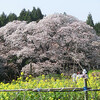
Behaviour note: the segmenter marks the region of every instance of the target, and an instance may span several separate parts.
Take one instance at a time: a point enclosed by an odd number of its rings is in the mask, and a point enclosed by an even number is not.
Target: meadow
[[[64,76],[63,72],[61,75],[54,74],[46,75],[42,75],[38,77],[35,77],[35,78],[30,75],[24,79],[23,78],[24,73],[21,73],[21,76],[16,79],[18,80],[12,80],[12,82],[10,83],[5,83],[1,82],[0,85],[0,90],[4,90],[5,88],[5,90],[20,89],[30,89],[39,88],[37,89],[44,88],[57,88],[72,87],[76,87],[83,88],[84,86],[84,82],[83,78],[80,79],[76,82],[78,83],[74,82],[73,82],[72,78],[67,76]],[[38,92],[26,91],[22,91],[20,92],[0,92],[0,100],[84,100],[84,91],[76,92],[59,92],[61,91],[57,92]],[[88,81],[88,87],[91,87],[93,89],[100,89],[100,75],[99,71],[90,71],[88,75],[89,76]],[[100,100],[100,91],[95,91],[97,92],[91,91],[89,91],[88,94],[88,100]]]

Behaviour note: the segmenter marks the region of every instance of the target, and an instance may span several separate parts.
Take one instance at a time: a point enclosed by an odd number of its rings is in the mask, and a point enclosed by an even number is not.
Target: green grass
[[[88,70],[88,75],[94,72],[100,72],[100,70],[90,70],[89,72]]]

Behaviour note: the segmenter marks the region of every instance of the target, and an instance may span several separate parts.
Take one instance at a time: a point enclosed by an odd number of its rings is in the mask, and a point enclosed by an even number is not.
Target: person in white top
[[[75,73],[73,73],[72,78],[73,78],[73,82],[75,82],[79,80],[81,78],[88,78],[88,77],[86,69],[83,69],[82,74],[79,73],[81,72],[77,72],[77,74]]]

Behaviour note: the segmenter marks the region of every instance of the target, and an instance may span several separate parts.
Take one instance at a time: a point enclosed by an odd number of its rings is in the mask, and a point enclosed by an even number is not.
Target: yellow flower
[[[21,71],[21,75],[24,75],[23,71],[22,73]]]
[[[61,73],[61,77],[64,77],[64,75],[65,74]]]
[[[53,100],[52,96],[51,98],[50,96],[49,100]]]
[[[6,96],[6,100],[9,100],[8,96],[7,98]]]
[[[45,75],[42,75],[42,79],[45,79]]]
[[[28,79],[30,78],[26,77],[26,81],[28,81]]]
[[[32,78],[32,75],[29,75],[30,78]]]

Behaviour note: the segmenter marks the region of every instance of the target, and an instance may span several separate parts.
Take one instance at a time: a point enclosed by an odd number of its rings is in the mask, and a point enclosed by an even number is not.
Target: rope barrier
[[[43,88],[29,89],[23,89],[9,90],[0,90],[0,92],[17,92],[26,91],[39,92],[68,92],[81,91],[86,91],[84,90],[91,91],[100,91],[100,89],[93,89],[84,87],[82,88],[75,88],[77,87],[73,88],[67,87],[65,88],[50,88],[48,89],[44,88],[43,90]]]

